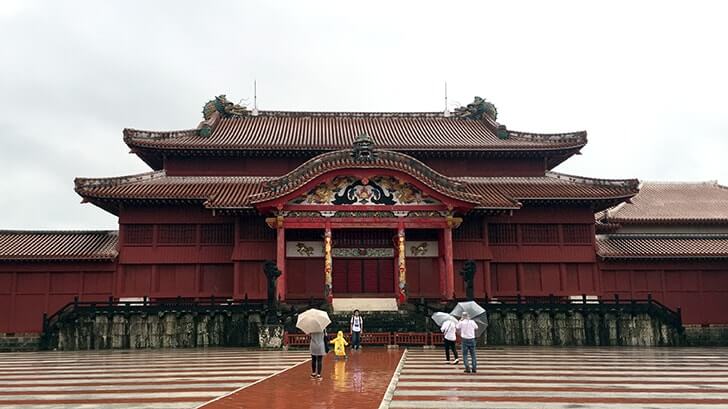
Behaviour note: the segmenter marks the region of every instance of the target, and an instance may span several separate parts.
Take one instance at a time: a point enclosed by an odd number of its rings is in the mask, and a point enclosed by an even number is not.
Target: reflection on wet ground
[[[300,365],[204,406],[205,409],[237,408],[268,408],[273,409],[294,408],[354,408],[359,409],[378,408],[402,355],[403,350],[389,350],[381,348],[370,348],[350,353],[347,360],[336,360],[331,353],[325,357],[321,379],[310,378],[311,369],[309,361]]]

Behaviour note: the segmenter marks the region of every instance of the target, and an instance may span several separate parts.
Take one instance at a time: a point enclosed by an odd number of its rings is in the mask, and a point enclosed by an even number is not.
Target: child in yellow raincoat
[[[342,330],[337,332],[337,337],[330,341],[331,344],[334,344],[334,350],[336,358],[342,357],[346,359],[345,347],[350,344],[345,340]]]

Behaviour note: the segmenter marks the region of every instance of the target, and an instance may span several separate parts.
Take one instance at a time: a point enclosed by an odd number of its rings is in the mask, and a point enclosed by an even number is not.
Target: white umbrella
[[[476,322],[478,326],[478,328],[476,331],[476,337],[479,337],[486,331],[487,327],[487,316],[485,312],[471,319]]]
[[[298,315],[296,327],[302,330],[304,333],[309,334],[319,332],[323,332],[326,327],[332,322],[325,311],[311,308]]]
[[[451,315],[444,312],[435,312],[431,317],[432,319],[438,327],[442,327],[445,321],[452,321],[453,323],[457,323],[457,322],[456,318]]]
[[[454,316],[459,318],[462,316],[463,312],[467,312],[470,318],[473,319],[481,314],[485,313],[485,309],[473,301],[468,301],[466,302],[459,302],[455,307],[450,314]]]

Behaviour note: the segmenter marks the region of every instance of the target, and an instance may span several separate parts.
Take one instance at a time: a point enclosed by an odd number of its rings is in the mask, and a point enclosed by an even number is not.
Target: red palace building
[[[728,190],[716,184],[645,184],[641,194],[639,181],[598,179],[562,174],[551,170],[580,151],[587,143],[586,132],[543,134],[512,131],[496,121],[495,106],[481,99],[453,113],[370,113],[257,111],[234,105],[221,96],[204,105],[204,121],[195,129],[172,131],[124,130],[124,141],[151,169],[148,173],[110,178],[77,178],[74,189],[86,201],[118,216],[119,231],[0,231],[0,333],[39,333],[44,313],[51,314],[75,298],[99,302],[110,299],[198,299],[212,296],[236,300],[264,300],[267,289],[262,262],[273,259],[281,271],[277,296],[285,302],[358,297],[441,300],[465,297],[462,278],[457,274],[466,259],[476,261],[475,298],[532,297],[645,298],[648,294],[671,308],[681,307],[685,324],[728,325]]]

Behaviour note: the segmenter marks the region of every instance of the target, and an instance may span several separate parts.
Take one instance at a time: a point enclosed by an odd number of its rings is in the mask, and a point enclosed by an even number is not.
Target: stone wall
[[[705,326],[699,325],[685,325],[685,333],[686,345],[695,346],[728,346],[728,325],[709,325]]]
[[[559,312],[546,310],[529,312],[501,311],[493,311],[488,314],[488,328],[483,340],[489,345],[512,345],[599,346],[671,346],[683,344],[683,336],[675,329],[647,314],[632,314],[583,312],[579,311]]]
[[[40,343],[40,335],[36,333],[0,333],[0,352],[34,351],[39,349]]]
[[[224,346],[258,346],[258,330],[261,320],[260,314],[232,313],[209,314],[195,313],[178,313],[170,312],[155,314],[108,314],[92,316],[81,316],[73,322],[59,323],[49,342],[50,349],[71,350],[104,349],[182,348]]]

